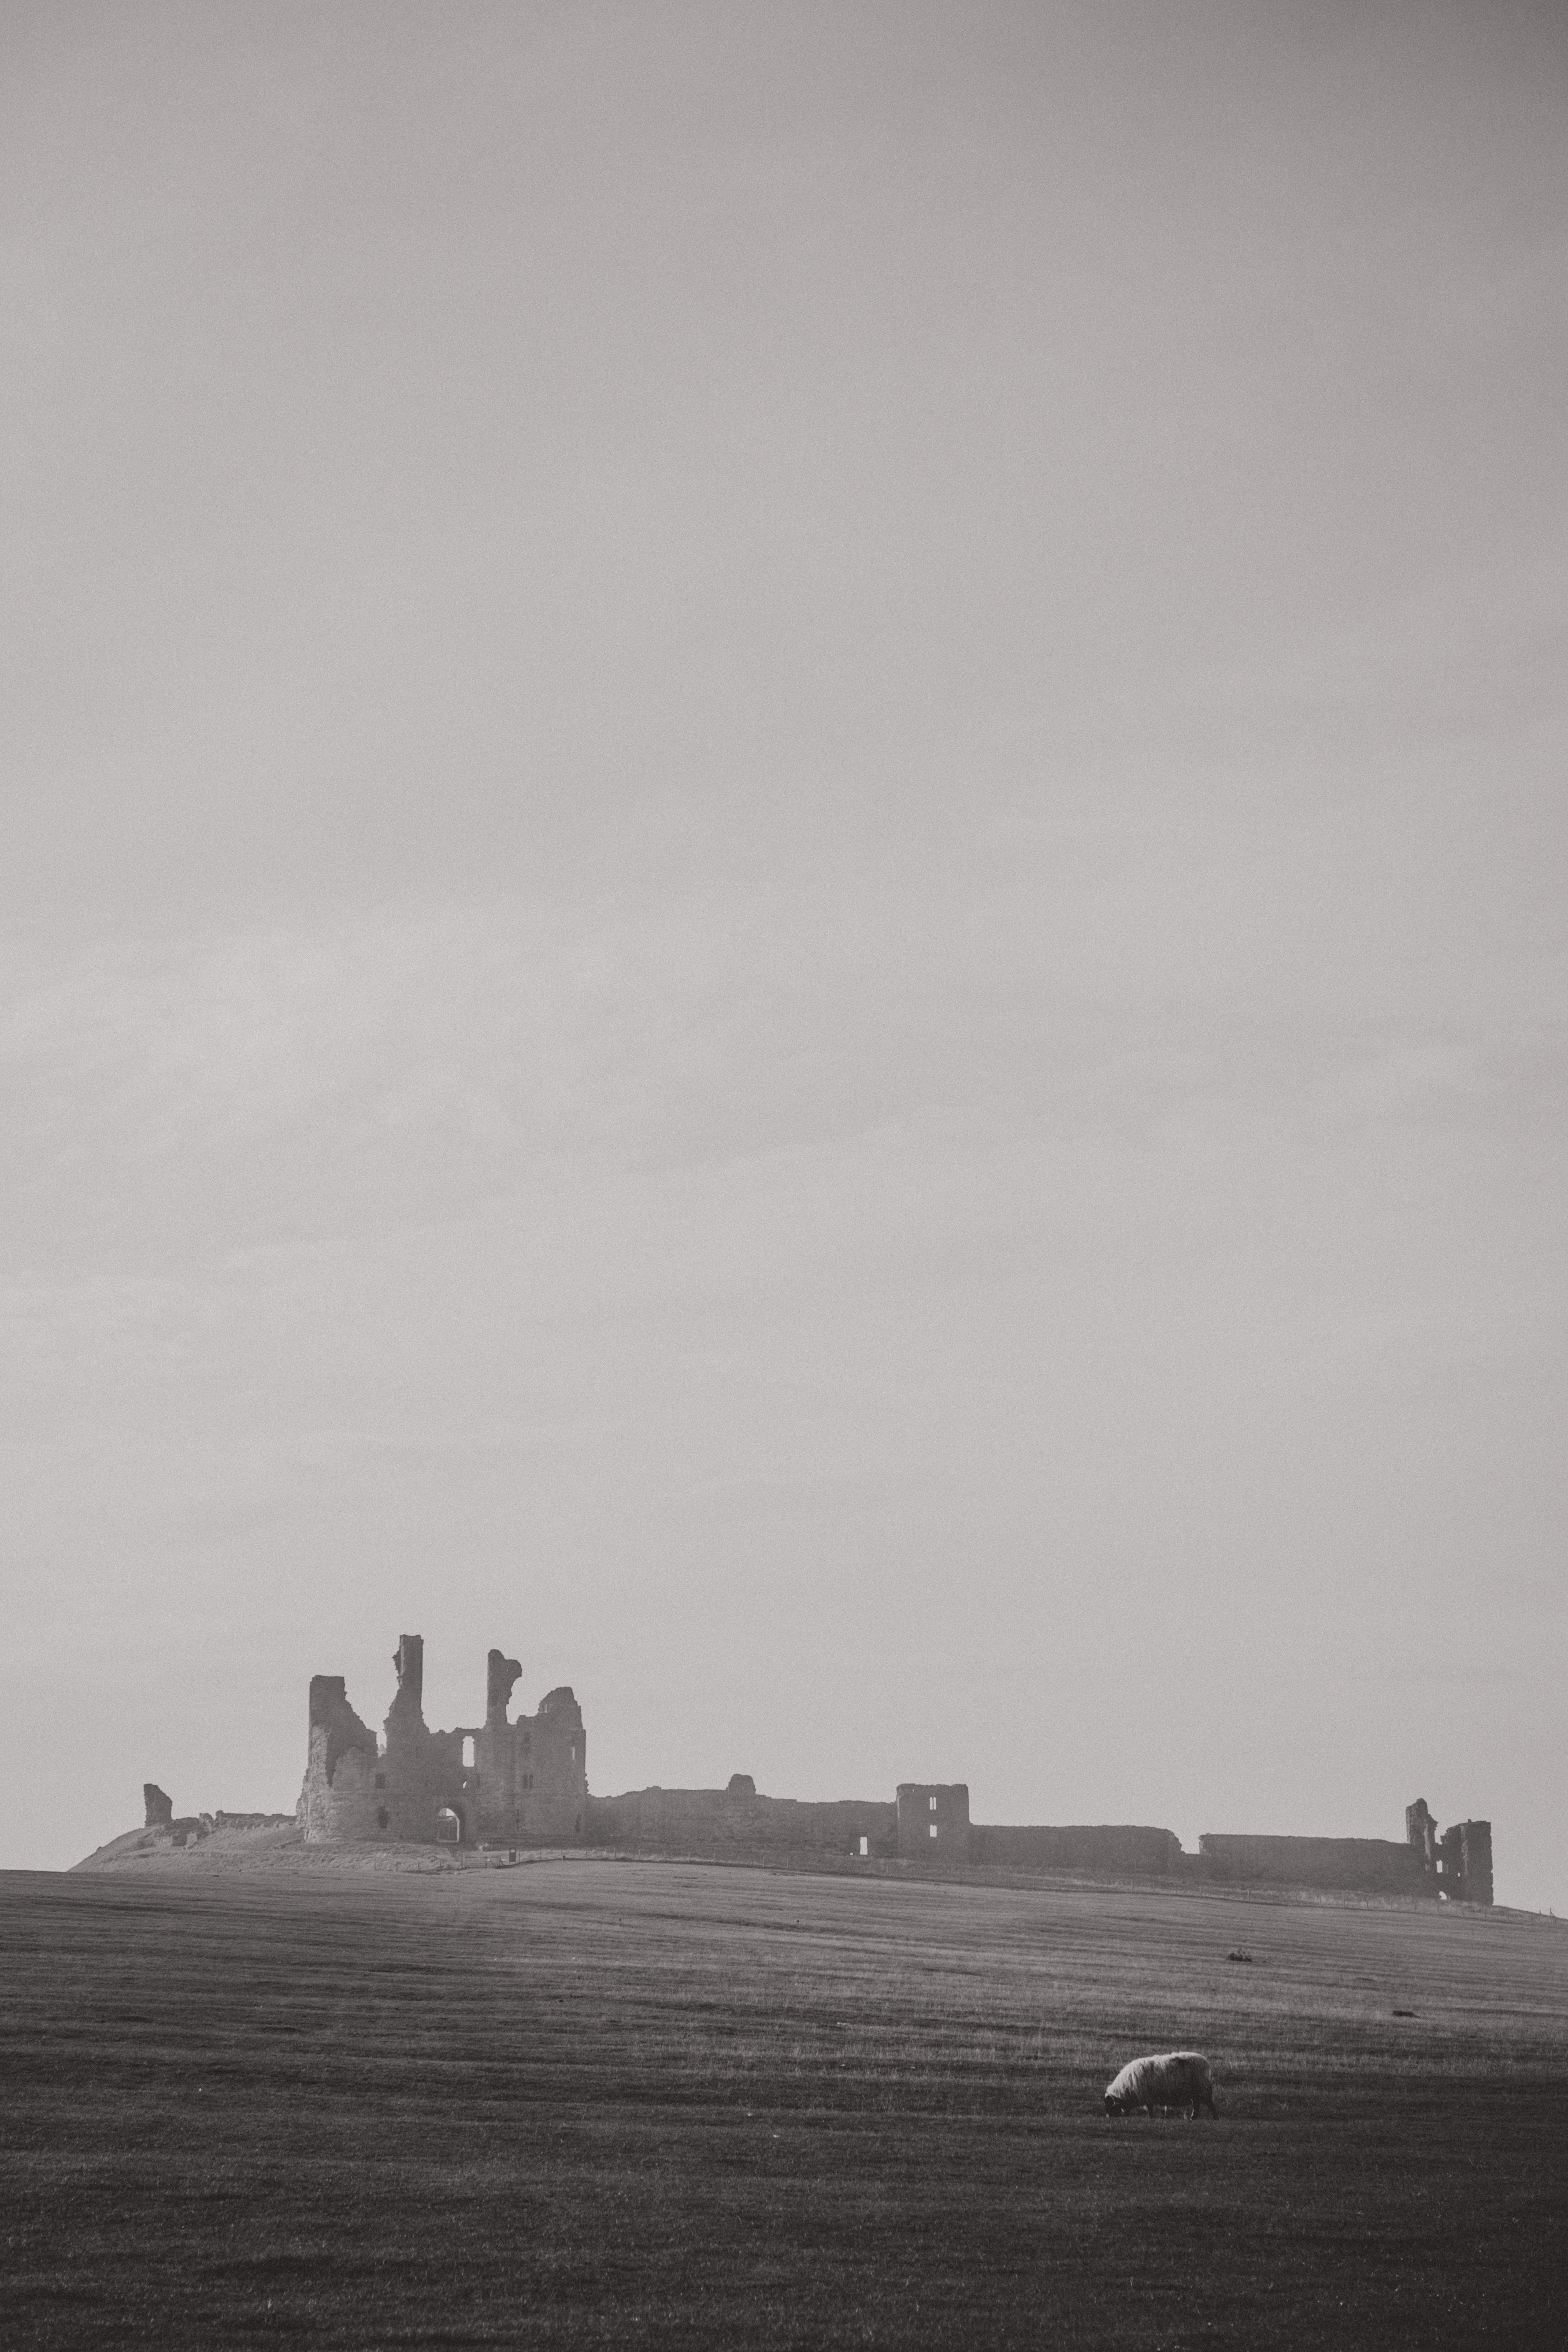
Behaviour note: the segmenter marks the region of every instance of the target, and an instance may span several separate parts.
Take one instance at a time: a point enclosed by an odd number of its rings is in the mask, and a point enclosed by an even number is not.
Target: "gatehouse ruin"
[[[488,1653],[484,1722],[448,1730],[430,1730],[423,1716],[423,1637],[404,1633],[393,1660],[398,1684],[380,1738],[351,1707],[342,1676],[313,1675],[310,1686],[307,1765],[299,1802],[299,1820],[308,1843],[449,1843],[461,1845],[506,1845],[581,1840],[587,1801],[584,1727],[573,1690],[564,1686],[547,1693],[535,1715],[508,1721],[508,1705],[521,1665],[495,1648]]]

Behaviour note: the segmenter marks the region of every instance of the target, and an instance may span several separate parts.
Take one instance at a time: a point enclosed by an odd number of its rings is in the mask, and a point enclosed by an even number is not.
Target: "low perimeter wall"
[[[1205,1833],[1199,1840],[1199,1857],[1207,1877],[1219,1882],[1249,1882],[1382,1894],[1436,1895],[1436,1883],[1422,1868],[1420,1856],[1411,1845],[1382,1840]]]
[[[654,1788],[587,1801],[584,1825],[586,1843],[625,1849],[747,1858],[830,1853],[851,1855],[887,1859],[900,1854],[935,1866],[953,1864],[1041,1872],[1085,1872],[1128,1876],[1169,1875],[1179,1864],[1182,1851],[1174,1832],[1141,1825],[1032,1826],[973,1825],[948,1818],[947,1798],[968,1792],[934,1790],[910,1784],[900,1790],[912,1822],[900,1843],[898,1806],[875,1801],[805,1801],[760,1796],[747,1790],[684,1790]],[[940,1836],[928,1851],[926,1837],[931,1817],[938,1822]]]
[[[971,1832],[971,1859],[977,1864],[1039,1871],[1079,1871],[1133,1876],[1167,1875],[1175,1868],[1182,1848],[1173,1831],[1140,1825],[1027,1826],[974,1824]]]
[[[890,1856],[897,1852],[897,1808],[893,1802],[852,1800],[814,1802],[712,1790],[672,1790],[651,1788],[617,1796],[586,1800],[584,1826],[585,1843],[619,1848],[742,1858],[830,1852],[857,1855],[864,1837],[873,1856]]]
[[[1204,1834],[1196,1856],[1184,1854],[1174,1832],[1148,1824],[1049,1825],[963,1824],[926,1849],[929,1817],[943,1825],[943,1791],[910,1784],[900,1790],[915,1825],[900,1845],[899,1808],[892,1802],[854,1800],[815,1802],[760,1796],[742,1775],[727,1789],[647,1789],[584,1801],[583,1842],[602,1847],[739,1860],[804,1859],[821,1854],[890,1859],[901,1855],[935,1866],[956,1864],[1039,1873],[1080,1873],[1129,1878],[1177,1877],[1212,1884],[1247,1884],[1377,1895],[1436,1896],[1439,1883],[1410,1844],[1373,1839]]]

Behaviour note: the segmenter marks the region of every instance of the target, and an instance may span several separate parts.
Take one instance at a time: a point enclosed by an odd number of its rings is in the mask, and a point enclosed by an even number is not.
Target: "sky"
[[[967,1780],[974,1818],[1400,1837],[1407,1801],[1494,1822],[1499,1901],[1568,1911],[1562,1789],[1568,1481],[1568,20],[1555,5],[250,5],[9,1],[0,28],[0,1538],[5,1622],[0,1864],[57,1868],[139,1821],[144,1779],[186,1811],[293,1807],[314,1672],[380,1721],[400,1633],[424,1633],[431,1723],[480,1719],[489,1646],[521,1658],[520,1706],[568,1682],[584,1706],[594,1790],[755,1779],[771,1794],[889,1796],[900,1779]]]

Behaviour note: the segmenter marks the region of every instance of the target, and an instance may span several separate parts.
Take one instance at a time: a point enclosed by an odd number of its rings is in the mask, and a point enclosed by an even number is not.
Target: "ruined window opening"
[[[938,1802],[937,1798],[933,1795],[929,1798],[929,1807],[931,1811],[933,1812],[937,1811]]]
[[[473,1735],[466,1735],[463,1739],[462,1762],[464,1769],[473,1769],[476,1761],[475,1748],[475,1740]]]
[[[437,1842],[458,1844],[462,1843],[462,1826],[459,1815],[451,1807],[443,1807],[437,1810],[436,1820],[436,1832]]]
[[[577,1753],[574,1742],[570,1746],[569,1754],[571,1761],[575,1761]]]
[[[868,1836],[862,1835],[859,1839],[859,1853],[862,1857],[868,1857],[869,1846]]]
[[[929,1834],[931,1839],[937,1838],[938,1834],[938,1825],[934,1822],[930,1825]]]
[[[384,1832],[389,1827],[389,1813],[385,1807],[378,1808],[377,1820],[379,1829]]]

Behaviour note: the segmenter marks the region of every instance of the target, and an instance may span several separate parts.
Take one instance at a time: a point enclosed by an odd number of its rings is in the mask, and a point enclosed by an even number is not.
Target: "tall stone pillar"
[[[1437,1845],[1437,1825],[1423,1797],[1418,1799],[1405,1809],[1407,1842],[1419,1858],[1423,1874],[1433,1877],[1436,1876]]]
[[[394,1660],[398,1685],[392,1710],[422,1718],[423,1636],[404,1633],[401,1637]]]
[[[498,1648],[490,1648],[487,1660],[487,1728],[495,1729],[504,1727],[511,1689],[522,1671],[519,1661],[506,1658]]]

